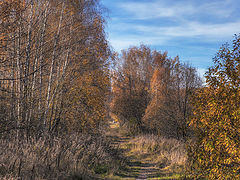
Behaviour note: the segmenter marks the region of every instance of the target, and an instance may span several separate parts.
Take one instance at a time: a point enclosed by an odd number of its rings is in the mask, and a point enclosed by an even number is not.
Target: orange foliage
[[[233,43],[233,48],[231,49],[227,46],[223,46],[215,58],[215,66],[209,69],[206,76],[208,85],[208,87],[199,90],[193,99],[194,109],[194,115],[191,121],[191,126],[194,127],[197,133],[197,141],[194,145],[189,147],[189,156],[190,174],[195,178],[220,179],[240,179],[240,132],[240,74],[240,63],[239,59],[240,37],[236,37]]]

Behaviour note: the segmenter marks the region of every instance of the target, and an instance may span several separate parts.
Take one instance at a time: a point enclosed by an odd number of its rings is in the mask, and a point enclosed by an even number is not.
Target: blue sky
[[[127,49],[131,46],[138,46],[142,43],[148,45],[153,49],[159,50],[160,52],[168,51],[168,56],[173,57],[179,55],[181,62],[187,62],[199,69],[199,73],[202,74],[209,66],[213,65],[212,60],[222,44],[232,41],[234,34],[240,33],[240,0],[102,0],[102,4],[109,10],[109,17],[106,31],[108,35],[108,39],[113,48],[119,52],[123,49]]]

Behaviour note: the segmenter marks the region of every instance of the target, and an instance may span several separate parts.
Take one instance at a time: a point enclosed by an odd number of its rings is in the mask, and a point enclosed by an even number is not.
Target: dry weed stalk
[[[58,138],[49,139],[43,138],[38,140],[32,139],[28,141],[24,140],[20,142],[14,141],[0,140],[0,178],[7,179],[11,178],[15,179],[19,178],[28,179],[71,179],[76,176],[79,177],[87,177],[94,174],[94,170],[100,166],[104,166],[107,171],[113,171],[117,169],[117,163],[116,163],[118,156],[116,151],[112,148],[107,140],[103,136],[98,137],[90,135],[74,134],[74,135]]]
[[[136,151],[140,153],[141,154],[148,154],[151,156],[155,156],[155,155],[159,158],[155,158],[155,161],[157,161],[161,164],[163,160],[165,161],[165,165],[172,166],[176,166],[174,165],[180,166],[184,166],[186,162],[187,158],[186,153],[185,146],[184,142],[174,139],[169,139],[153,135],[140,135],[133,139],[130,143],[133,144],[132,151]]]

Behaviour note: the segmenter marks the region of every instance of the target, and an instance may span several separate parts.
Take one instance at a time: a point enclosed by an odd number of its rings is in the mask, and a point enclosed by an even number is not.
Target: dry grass
[[[89,135],[75,134],[74,135],[58,138],[50,139],[42,139],[36,140],[32,139],[28,141],[20,141],[22,142],[4,140],[0,140],[0,179],[56,179],[93,179],[93,176],[97,174],[112,173],[112,171],[116,171],[121,161],[118,155],[118,152],[111,147],[109,142],[103,137],[98,137]]]
[[[141,159],[149,160],[150,161],[158,164],[159,167],[167,169],[172,172],[177,171],[180,169],[182,170],[185,165],[187,158],[187,154],[185,149],[185,145],[183,142],[173,139],[168,139],[153,135],[140,135],[131,140],[128,144],[124,144],[130,149],[129,154],[132,155],[137,156]]]

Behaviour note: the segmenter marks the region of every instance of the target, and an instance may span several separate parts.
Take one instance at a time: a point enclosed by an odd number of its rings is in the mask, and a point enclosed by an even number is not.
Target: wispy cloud
[[[129,48],[131,46],[139,46],[140,44],[153,45],[161,45],[165,44],[168,39],[160,36],[160,37],[153,36],[147,35],[149,36],[143,36],[140,40],[139,36],[133,35],[125,35],[115,34],[110,36],[111,41],[111,45],[115,48],[115,50],[119,51],[123,49]]]
[[[132,45],[138,45],[142,43],[149,45],[159,50],[168,50],[171,57],[178,55],[183,58],[184,61],[190,61],[195,66],[204,69],[211,65],[212,58],[219,48],[219,46],[227,41],[232,40],[234,34],[238,34],[240,31],[240,13],[239,0],[200,0],[202,1],[194,0],[113,0],[104,0],[112,12],[112,20],[110,21],[108,29],[110,42],[114,48],[118,51],[125,49]],[[198,71],[203,73],[203,70]]]
[[[227,23],[219,24],[205,24],[197,22],[192,21],[188,21],[184,24],[180,24],[176,26],[168,26],[164,27],[160,26],[142,25],[129,25],[129,28],[135,29],[135,30],[147,33],[153,33],[157,35],[159,35],[168,36],[169,38],[174,37],[191,37],[204,36],[208,38],[207,41],[211,40],[215,40],[220,37],[223,38],[231,36],[234,34],[238,33],[238,32],[240,28],[240,21]]]
[[[164,45],[167,43],[173,42],[175,38],[195,38],[200,40],[198,41],[212,42],[219,41],[219,36],[224,41],[226,41],[235,34],[237,34],[240,28],[240,21],[237,22],[220,24],[205,24],[197,22],[189,22],[183,25],[171,26],[165,27],[150,25],[143,25],[123,23],[117,24],[114,25],[114,29],[122,30],[117,33],[111,33],[110,37],[112,44],[117,50],[129,47],[129,45],[137,45],[140,43],[144,43],[152,45]],[[127,31],[129,34],[121,33],[121,31]],[[188,39],[183,40],[188,42]]]
[[[185,13],[189,14],[193,13],[193,7],[190,5],[185,6],[184,8],[175,6],[168,7],[158,2],[130,2],[128,3],[120,3],[120,8],[124,9],[124,10],[129,12],[132,13],[132,18],[139,19],[147,19],[163,17],[175,17],[181,14]]]
[[[195,1],[179,0],[181,1],[171,1],[175,3],[170,4],[166,1],[162,0],[157,0],[153,1],[129,2],[124,1],[120,3],[118,3],[118,5],[121,9],[130,13],[131,13],[131,18],[140,19],[147,19],[163,17],[168,17],[180,19],[181,18],[193,15],[203,14],[208,15],[213,15],[218,17],[229,17],[233,11],[233,8],[229,8],[232,4],[231,5],[231,1],[225,0],[211,1],[207,1],[200,4]]]

